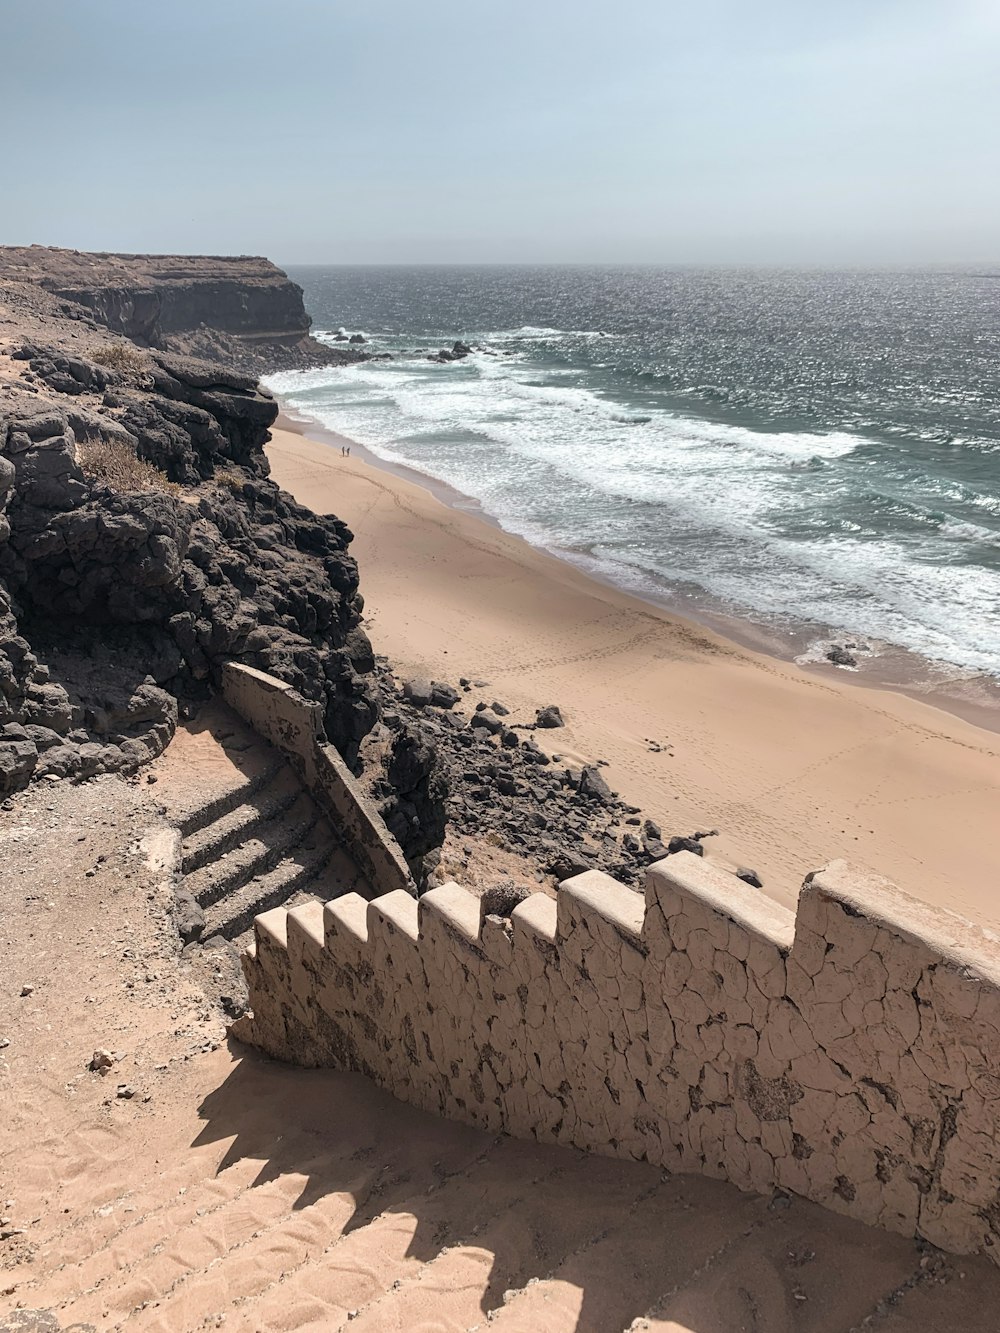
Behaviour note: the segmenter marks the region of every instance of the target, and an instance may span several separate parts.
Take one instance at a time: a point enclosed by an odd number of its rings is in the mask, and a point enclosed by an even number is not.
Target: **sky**
[[[0,82],[6,114],[0,165],[0,242],[121,251],[266,254],[280,263],[889,263],[993,261],[1000,259],[1000,0],[409,0],[0,0]]]

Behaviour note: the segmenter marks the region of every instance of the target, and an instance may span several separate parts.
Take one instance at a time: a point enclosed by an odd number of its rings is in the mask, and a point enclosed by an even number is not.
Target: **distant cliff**
[[[268,259],[251,256],[158,256],[85,252],[38,246],[0,248],[0,283],[28,283],[41,288],[63,303],[63,315],[89,320],[148,348],[195,355],[246,369],[260,370],[366,359],[366,354],[353,349],[327,348],[310,336],[311,321],[304,307],[302,290]]]

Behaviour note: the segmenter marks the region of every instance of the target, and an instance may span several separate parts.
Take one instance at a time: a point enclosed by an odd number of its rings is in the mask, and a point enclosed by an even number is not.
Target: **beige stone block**
[[[815,1089],[806,1096],[791,1105],[789,1118],[792,1130],[798,1134],[817,1152],[831,1136],[828,1124],[835,1112],[839,1098],[835,1094]]]
[[[725,1049],[734,1061],[738,1063],[748,1059],[755,1059],[759,1046],[759,1039],[757,1031],[747,1024],[737,1024],[727,1023],[724,1027],[723,1035]]]
[[[800,915],[796,922],[795,934],[790,956],[802,969],[808,978],[814,978],[823,969],[826,958],[826,941],[824,937],[804,924]]]
[[[856,993],[862,999],[869,998],[881,1000],[886,994],[888,987],[888,972],[881,958],[874,952],[870,952],[861,958],[852,970],[851,975],[855,983]]]
[[[867,1029],[884,1028],[885,1020],[883,1003],[879,1000],[871,1000],[864,1004],[862,1011],[862,1018],[863,1024]]]
[[[769,1192],[776,1183],[776,1173],[773,1159],[759,1143],[752,1141],[747,1145],[749,1161],[751,1188],[762,1193]]]
[[[692,970],[691,961],[683,951],[675,950],[664,963],[662,986],[662,992],[669,1005],[673,998],[683,991]]]
[[[786,994],[791,999],[802,1009],[813,1003],[816,998],[813,980],[798,963],[793,955],[786,960]]]
[[[903,1170],[896,1169],[890,1179],[882,1184],[882,1214],[879,1220],[880,1225],[903,1234],[911,1235],[915,1233],[920,1209],[921,1196],[917,1185],[914,1181],[907,1178]]]
[[[728,930],[724,928],[720,931],[700,928],[691,931],[687,939],[686,951],[696,972],[709,972],[712,968],[720,934],[724,941],[728,935]]]
[[[745,999],[747,988],[747,977],[746,970],[742,963],[726,950],[717,949],[714,954],[710,968],[722,978],[721,987],[727,1001],[734,999]]]
[[[513,909],[511,916],[515,959],[519,956],[529,959],[533,966],[538,962],[540,946],[554,946],[556,939],[556,917],[557,907],[555,901],[543,894],[532,894]],[[548,953],[542,953],[541,957],[548,957]]]
[[[766,1028],[760,1035],[758,1051],[755,1061],[755,1065],[758,1073],[762,1078],[771,1080],[783,1078],[788,1069],[788,1061],[784,1057],[777,1055],[772,1051],[769,1041],[769,1033]]]
[[[276,945],[282,948],[286,947],[286,927],[287,913],[285,908],[279,907],[258,915],[254,920],[254,930],[258,956],[260,956],[262,946]]]
[[[963,1090],[969,1086],[969,1072],[960,1048],[937,1038],[936,1034],[929,1033],[924,1029],[919,1043],[915,1044],[910,1053],[916,1066],[927,1079],[955,1093]]]
[[[963,1124],[945,1147],[939,1187],[966,1204],[978,1209],[985,1209],[996,1204],[1000,1181],[996,1153],[996,1141],[990,1125],[989,1132],[974,1133]]]
[[[787,981],[783,956],[776,950],[765,944],[752,942],[747,961],[747,968],[758,988],[768,998],[778,998],[786,995]]]
[[[701,1084],[701,1093],[706,1101],[719,1104],[730,1104],[733,1099],[732,1089],[726,1072],[717,1065],[705,1065]]]
[[[669,1056],[675,1045],[675,1033],[673,1021],[662,1003],[651,1003],[647,997],[646,1008],[646,1016],[650,1050],[654,1056],[662,1057]]]
[[[773,1005],[769,1013],[767,1028],[770,1035],[772,1050],[778,1055],[791,1061],[816,1050],[816,1040],[811,1030],[796,1007],[787,1000],[779,1000]]]
[[[723,1012],[726,1007],[726,996],[715,972],[711,965],[714,961],[714,954],[709,957],[709,968],[694,966],[687,980],[687,989],[701,998],[711,1013]]]
[[[812,992],[811,999],[813,1003],[840,1004],[847,998],[856,992],[851,974],[837,969],[831,965],[821,969],[812,980]]]
[[[670,999],[669,1009],[677,1027],[682,1024],[690,1024],[697,1028],[705,1023],[710,1016],[710,1011],[702,997],[692,990],[685,989]]]
[[[747,930],[734,922],[728,922],[728,951],[736,961],[745,963],[749,955],[751,936]]]
[[[775,1161],[775,1167],[777,1179],[776,1183],[784,1190],[808,1197],[811,1190],[811,1182],[806,1170],[804,1162],[794,1157],[785,1157]]]
[[[833,1114],[828,1121],[828,1128],[833,1135],[842,1134],[856,1143],[855,1137],[868,1128],[871,1121],[871,1114],[860,1097],[852,1093],[839,1098]]]
[[[884,964],[887,974],[887,989],[899,990],[909,994],[917,984],[925,967],[935,960],[928,949],[915,947],[911,942],[903,939],[895,932],[884,927],[879,930],[873,950]]]
[[[853,1025],[845,1018],[842,1006],[838,1003],[815,1003],[805,1016],[820,1046],[828,1047],[839,1039],[845,1037],[854,1032]]]
[[[699,1033],[699,1049],[702,1060],[706,1062],[717,1059],[721,1056],[724,1048],[724,1025],[717,1023],[703,1025]]]
[[[672,1063],[680,1078],[691,1088],[699,1085],[702,1067],[704,1062],[700,1052],[695,1048],[694,1044],[684,1043],[682,1033],[682,1039],[675,1050]],[[696,1028],[691,1035],[696,1035]]]
[[[771,1158],[776,1160],[791,1154],[793,1145],[792,1131],[788,1120],[765,1122],[761,1123],[760,1138],[761,1145]]]
[[[854,969],[864,956],[872,952],[879,929],[873,922],[850,914],[841,904],[831,902],[828,906],[827,929],[826,940],[835,947],[827,953],[827,964],[847,973]]]
[[[423,894],[417,903],[420,940],[432,948],[447,952],[461,945],[479,950],[480,903],[478,898],[454,882],[449,882]]]
[[[986,1238],[991,1233],[975,1207],[957,1198],[945,1204],[933,1195],[924,1200],[920,1213],[920,1232],[923,1237],[940,1248],[953,1253],[974,1253],[982,1247]]]
[[[349,893],[324,904],[324,935],[327,948],[337,953],[346,947],[350,955],[354,955],[368,941],[367,900],[357,893]]]
[[[929,975],[927,985],[930,1000],[942,1019],[970,1020],[976,1012],[984,987],[977,977],[964,975],[954,968],[942,964]]]

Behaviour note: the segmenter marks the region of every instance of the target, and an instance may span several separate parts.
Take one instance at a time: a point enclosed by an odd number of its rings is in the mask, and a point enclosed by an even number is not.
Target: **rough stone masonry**
[[[360,1071],[413,1105],[486,1128],[727,1179],[748,1190],[788,1189],[852,1217],[962,1253],[1000,1248],[1000,941],[950,913],[913,900],[885,881],[836,863],[806,879],[795,916],[736,878],[684,852],[648,869],[645,897],[596,870],[566,880],[555,899],[536,893],[513,906],[480,901],[453,883],[415,899],[399,890],[368,903],[356,895],[267,913],[256,922],[256,949],[244,959],[253,1011],[234,1032],[279,1059]]]

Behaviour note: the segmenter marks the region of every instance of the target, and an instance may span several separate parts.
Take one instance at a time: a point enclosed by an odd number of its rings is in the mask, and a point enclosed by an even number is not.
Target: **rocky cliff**
[[[123,335],[141,346],[201,356],[239,368],[262,369],[364,359],[365,354],[353,349],[328,349],[309,336],[311,321],[305,310],[301,289],[266,258],[247,256],[156,256],[84,252],[38,246],[0,248],[0,287],[32,285],[54,296],[56,314]]]
[[[242,347],[302,349],[308,326],[299,290],[263,260],[166,260],[53,252],[4,250],[0,270],[0,797],[40,777],[79,779],[101,771],[133,771],[168,744],[181,710],[192,709],[217,685],[223,661],[234,659],[270,672],[321,705],[326,734],[354,766],[381,707],[372,649],[362,628],[357,566],[348,551],[352,533],[334,516],[315,516],[270,481],[264,447],[278,407],[251,373],[177,353],[199,315],[219,320],[199,337],[238,340]],[[440,834],[438,813],[431,838],[411,803],[403,845],[419,874],[419,857]],[[418,798],[429,779],[434,757],[406,766],[406,796]],[[135,336],[111,336],[110,326]]]

